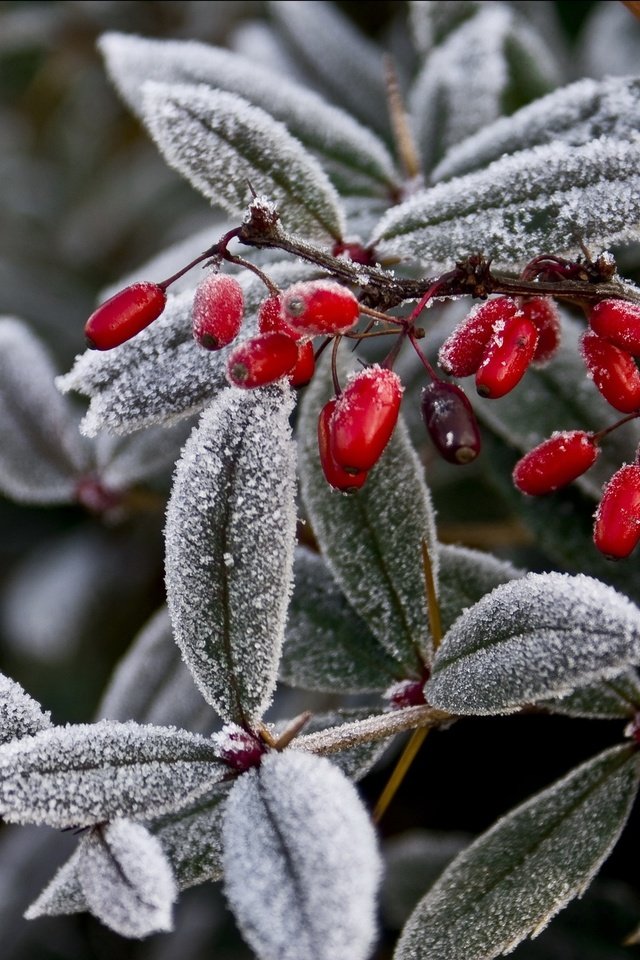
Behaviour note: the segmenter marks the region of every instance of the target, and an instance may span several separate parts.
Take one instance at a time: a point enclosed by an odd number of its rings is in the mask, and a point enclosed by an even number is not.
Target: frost
[[[150,824],[150,828],[160,843],[165,854],[171,865],[180,888],[184,889],[203,882],[219,880],[222,876],[222,804],[228,796],[228,784],[221,784],[212,795],[203,800],[195,802],[177,814],[166,816]]]
[[[140,939],[153,933],[172,930],[172,907],[177,894],[174,878],[159,842],[142,825],[123,820],[116,820],[106,826],[93,830],[84,847],[78,866],[79,878],[88,907],[95,916],[122,936]]]
[[[136,337],[111,351],[88,351],[78,357],[72,370],[56,382],[63,392],[77,391],[91,399],[89,410],[82,423],[83,432],[92,437],[103,428],[123,435],[153,424],[170,422],[197,412],[226,384],[226,360],[232,346],[214,352],[202,349],[192,337],[191,310],[193,295],[193,290],[169,297],[164,314]],[[243,335],[250,336],[257,331],[256,310],[266,295],[264,284],[247,270],[238,276],[245,299],[245,316]],[[275,283],[285,286],[293,282],[318,276],[318,269],[308,265],[283,262],[270,268],[269,273]]]
[[[403,666],[403,676],[419,676],[423,659],[430,659],[431,650],[421,548],[423,538],[427,541],[437,574],[434,515],[429,492],[423,480],[423,469],[410,443],[404,425],[400,421],[380,461],[371,472],[363,488],[348,497],[330,489],[321,470],[317,447],[317,418],[322,405],[330,398],[331,384],[327,364],[319,367],[303,401],[299,423],[301,490],[315,533],[329,568],[349,602],[388,653]]]
[[[422,55],[429,52],[431,48],[442,42],[449,33],[465,20],[481,9],[481,3],[476,0],[449,0],[445,3],[441,3],[436,0],[410,0],[409,7],[409,22],[415,46]]]
[[[630,670],[599,683],[581,688],[566,696],[556,700],[542,701],[536,705],[555,713],[569,716],[605,719],[629,719],[636,715],[640,707],[640,682],[636,670]]]
[[[54,386],[54,368],[40,341],[18,320],[0,317],[0,492],[16,501],[35,504],[65,503],[73,500],[76,477],[88,466],[88,450],[78,432],[77,420],[70,406],[57,392]]]
[[[383,756],[389,747],[394,734],[390,734],[388,738],[357,742],[353,746],[331,753],[331,762],[349,779],[356,782],[366,776]],[[372,717],[372,707],[362,707],[360,708],[346,708],[325,713],[315,713],[304,726],[304,736],[329,729],[338,730],[345,725]],[[303,741],[297,739],[292,742],[292,749],[297,749]]]
[[[640,77],[611,78],[601,81],[583,79],[555,91],[522,108],[510,117],[500,119],[450,150],[432,174],[434,180],[447,180],[482,168],[505,155],[558,141],[574,147],[580,147],[604,137],[623,142],[637,139],[640,128],[638,113],[640,102]]]
[[[516,75],[526,73],[528,100],[545,92],[557,84],[558,73],[545,45],[527,23],[506,6],[496,5],[483,6],[472,18],[467,20],[430,54],[414,85],[411,96],[411,106],[416,134],[425,171],[431,169],[447,150],[479,130],[483,130],[509,109],[509,102],[522,91],[515,91]]]
[[[555,914],[586,889],[615,844],[625,824],[638,789],[637,759],[629,747],[616,747],[592,759],[502,818],[457,858],[417,906],[402,935],[394,954],[394,960],[424,960],[428,957],[440,960],[489,960],[511,950],[528,936],[536,936]]]
[[[203,700],[193,682],[193,678],[181,659],[179,650],[173,638],[167,609],[163,606],[148,622],[132,643],[130,648],[118,665],[97,711],[99,717],[116,721],[135,720],[142,723],[152,723],[160,725],[174,725],[201,732],[210,732],[215,718],[210,708]]]
[[[118,817],[145,819],[178,809],[206,793],[227,773],[228,768],[217,760],[214,748],[205,738],[170,728],[143,726],[132,723],[120,724],[104,721],[91,725],[79,725],[49,729],[0,747],[0,812],[10,822],[45,824],[60,828],[90,825]]]
[[[187,438],[193,425],[189,423],[180,422],[170,427],[151,427],[122,438],[116,438],[110,434],[99,434],[96,440],[96,454],[97,468],[101,483],[111,490],[126,490],[172,469]]]
[[[295,84],[283,76],[282,66],[275,72],[237,54],[195,42],[161,41],[109,33],[102,37],[100,44],[108,69],[122,96],[139,116],[142,112],[141,88],[145,81],[152,80],[174,84],[203,84],[239,95],[255,106],[263,108],[274,118],[285,123],[290,133],[315,153],[330,170],[332,166],[361,174],[369,181],[369,191],[395,184],[397,177],[391,157],[382,142],[345,112],[329,105],[313,92]]]
[[[531,574],[498,587],[462,615],[446,634],[437,654],[431,678],[425,688],[427,699],[435,707],[459,714],[489,714],[511,711],[529,702],[560,696],[599,680],[612,678],[640,659],[640,611],[624,596],[593,578],[555,573]]]
[[[280,678],[290,685],[307,689],[335,692],[358,692],[381,691],[403,676],[402,665],[390,657],[348,603],[321,557],[301,547],[296,553],[294,568],[294,589],[289,608],[283,657],[280,668]]]
[[[10,742],[36,733],[51,728],[50,714],[44,712],[38,703],[25,692],[19,684],[0,673],[0,744]]]
[[[327,760],[291,751],[266,755],[260,767],[239,778],[229,796],[223,827],[225,891],[244,937],[261,960],[335,960],[339,958],[367,960],[375,932],[374,911],[380,868],[374,831],[365,810],[349,781]]]
[[[166,539],[167,596],[175,637],[205,699],[227,720],[250,726],[260,719],[272,697],[283,638],[291,578],[295,529],[295,459],[288,418],[292,408],[291,396],[278,387],[249,391],[228,388],[204,413],[199,426],[183,450],[167,512]],[[225,553],[234,557],[232,566],[225,562]]]
[[[442,628],[445,632],[462,613],[497,586],[522,576],[524,572],[516,568],[510,563],[483,552],[457,546],[440,544],[438,548],[439,558],[439,581],[438,596]]]
[[[84,849],[88,838],[84,838],[80,843],[72,855],[59,869],[43,891],[25,912],[25,919],[30,920],[45,916],[54,916],[85,912],[88,908],[86,899],[84,895],[79,875],[78,868],[84,853]]]
[[[579,253],[579,241],[607,245],[632,241],[639,236],[640,206],[640,136],[625,142],[604,137],[577,147],[558,141],[524,150],[491,163],[486,169],[436,185],[389,211],[380,222],[373,242],[388,252],[398,252],[433,265],[445,265],[478,253],[508,265],[530,259],[532,255],[551,250],[556,254]]]
[[[277,203],[281,220],[286,229],[323,240],[340,238],[344,232],[343,214],[338,195],[317,161],[287,130],[284,125],[240,96],[200,85],[165,84],[148,81],[143,87],[143,109],[145,122],[168,164],[180,173],[207,198],[232,214],[240,213],[251,202],[252,190],[268,195]]]

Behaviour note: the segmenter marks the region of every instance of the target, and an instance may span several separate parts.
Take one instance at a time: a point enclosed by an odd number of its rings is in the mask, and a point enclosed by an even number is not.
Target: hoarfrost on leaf
[[[0,674],[0,744],[8,743],[50,728],[51,726],[50,713],[44,712],[39,704],[23,690],[19,684],[4,675]]]
[[[228,773],[228,766],[220,762],[210,740],[176,729],[103,721],[98,723],[53,728],[0,746],[0,812],[8,822],[44,824],[58,828],[88,826],[118,817],[146,819],[176,810],[205,795]]]
[[[148,824],[150,830],[157,838],[171,866],[180,889],[184,889],[203,882],[219,880],[222,876],[222,843],[221,839],[223,802],[227,799],[229,783],[222,783],[202,801],[197,801],[176,813],[165,816]]]
[[[225,719],[247,727],[259,721],[273,694],[283,639],[292,572],[296,516],[295,505],[295,452],[288,419],[294,402],[287,388],[276,386],[250,392],[228,387],[203,414],[200,424],[186,445],[177,469],[173,492],[168,506],[166,532],[166,566],[168,605],[177,642],[203,696]],[[225,561],[226,555],[233,557],[233,565]]]
[[[564,695],[600,680],[612,678],[640,660],[640,611],[625,597],[601,582],[585,575],[549,574],[531,574],[498,587],[463,614],[447,632],[437,653],[431,677],[425,688],[426,699],[436,707],[453,713],[477,715],[510,712],[527,703]]]
[[[317,160],[289,133],[284,125],[240,96],[200,85],[165,84],[149,81],[143,87],[144,119],[166,161],[215,205],[221,206],[232,214],[240,213],[251,203],[252,190],[268,196],[277,203],[279,215],[286,229],[323,240],[338,239],[344,234],[344,219],[339,197]]]
[[[581,688],[563,697],[553,700],[542,701],[536,705],[555,713],[569,716],[605,719],[633,719],[640,709],[640,680],[636,670],[629,670],[607,680]]]
[[[524,572],[516,568],[510,563],[483,552],[459,546],[438,544],[439,564],[439,576],[438,597],[442,628],[445,632],[466,609],[478,601],[497,586],[522,576]]]
[[[569,773],[566,777],[506,815],[457,857],[417,906],[403,932],[393,957],[397,960],[488,960],[513,950],[525,937],[538,935],[554,915],[585,890],[618,839],[627,819],[638,789],[638,761],[633,749],[625,745],[608,750]]]
[[[265,755],[261,766],[240,777],[230,792],[223,825],[225,892],[238,921],[241,932],[261,960],[335,960],[339,958],[367,960],[375,932],[374,910],[380,867],[374,830],[353,786],[328,760],[293,751]]]
[[[174,877],[159,842],[141,824],[119,819],[107,825],[95,828],[89,836],[78,865],[78,872],[84,895],[91,913],[122,936],[141,939],[153,933],[169,931],[173,928],[172,909],[177,893]]]
[[[41,893],[25,912],[25,919],[30,920],[45,916],[58,916],[84,912],[88,910],[87,902],[83,891],[78,869],[88,837],[83,837],[72,855],[56,872],[52,879]]]

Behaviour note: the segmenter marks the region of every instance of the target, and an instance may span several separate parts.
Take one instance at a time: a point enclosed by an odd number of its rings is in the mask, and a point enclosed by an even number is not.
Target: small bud
[[[211,738],[221,759],[230,765],[235,771],[242,772],[259,765],[266,748],[262,741],[254,734],[235,724],[229,724],[224,726],[220,732],[213,734]]]

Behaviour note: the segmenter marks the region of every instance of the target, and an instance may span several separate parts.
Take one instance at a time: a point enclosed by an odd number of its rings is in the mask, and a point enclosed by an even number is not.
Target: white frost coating
[[[25,692],[19,684],[0,673],[0,745],[51,728],[50,712],[44,712],[39,704]]]
[[[78,356],[71,371],[56,381],[62,392],[77,391],[91,399],[89,410],[82,423],[82,431],[91,437],[103,428],[123,435],[155,423],[167,423],[200,411],[207,401],[226,384],[226,359],[233,346],[212,352],[199,347],[192,335],[191,310],[193,295],[193,290],[174,296],[169,296],[164,313],[140,334],[113,350],[103,352],[90,350]],[[250,336],[257,331],[256,310],[266,295],[265,285],[254,275],[245,271],[236,277],[243,288],[246,309],[242,335]],[[269,274],[277,285],[282,285],[319,276],[317,268],[308,265],[283,262],[269,267]]]
[[[0,813],[10,822],[45,824],[60,828],[91,825],[117,817],[146,819],[177,810],[210,791],[229,769],[217,760],[212,744],[206,738],[169,728],[143,726],[133,723],[120,724],[103,721],[98,723],[53,728],[0,746]]]
[[[373,242],[383,251],[399,252],[434,265],[445,265],[478,252],[501,263],[528,260],[533,254],[550,250],[560,254],[578,251],[576,236],[591,244],[610,244],[632,241],[639,236],[640,210],[640,135],[625,142],[603,137],[577,147],[558,141],[522,151],[495,161],[484,170],[441,183],[416,195],[388,212],[380,222]]]
[[[149,81],[143,85],[143,119],[167,162],[214,204],[221,206],[232,214],[237,214],[251,202],[252,191],[267,194],[276,202],[285,229],[301,232],[325,241],[328,237],[339,238],[344,234],[344,220],[339,197],[319,163],[288,131],[284,125],[236,94],[211,89],[204,85],[172,85]]]
[[[109,490],[126,490],[157,476],[165,474],[172,470],[182,447],[192,427],[191,423],[180,422],[172,426],[150,427],[123,438],[117,438],[112,434],[100,433],[96,439],[96,460],[101,481]]]
[[[227,388],[204,413],[177,466],[173,491],[167,510],[166,539],[166,574],[168,602],[175,638],[203,696],[227,720],[250,725],[259,720],[271,700],[275,686],[291,583],[296,516],[295,501],[295,452],[288,420],[294,402],[288,389],[276,387],[249,391]],[[225,554],[233,556],[233,565],[225,561]]]
[[[238,54],[192,41],[172,41],[147,39],[108,32],[100,41],[100,48],[106,60],[107,68],[121,95],[138,115],[142,115],[142,86],[145,81],[152,80],[174,84],[203,84],[238,94],[257,107],[261,107],[277,120],[284,122],[290,132],[328,164],[333,162],[355,168],[376,185],[397,182],[397,176],[392,159],[383,143],[367,129],[359,124],[348,113],[328,104],[315,93],[292,82],[279,71],[275,72]]]
[[[640,680],[635,670],[629,670],[610,679],[577,690],[563,698],[540,702],[539,706],[551,712],[569,716],[605,719],[632,719],[637,711],[635,704],[640,702]]]
[[[57,392],[54,385],[55,370],[42,344],[21,321],[0,317],[0,492],[19,502],[38,504],[66,503],[73,499],[75,479],[89,464],[89,451],[78,432],[77,419],[71,407]]]
[[[477,550],[457,546],[438,544],[438,552],[440,561],[438,595],[442,628],[445,632],[465,610],[498,585],[523,576],[524,571],[516,568],[510,562],[501,560],[491,555]]]
[[[582,895],[617,841],[629,815],[638,788],[638,763],[632,749],[625,745],[608,750],[572,771],[564,778],[505,816],[457,857],[416,908],[406,926],[394,954],[394,960],[491,960],[512,950],[528,936],[535,936],[574,898]]]
[[[590,577],[549,573],[531,574],[498,587],[463,614],[446,634],[436,656],[432,676],[425,688],[427,699],[433,706],[455,713],[476,715],[509,712],[529,702],[560,696],[599,680],[613,677],[640,660],[640,611],[625,597],[610,587]]]
[[[172,907],[177,895],[175,880],[160,844],[142,825],[121,819],[92,831],[79,862],[78,871],[84,895],[91,913],[122,936],[141,939],[153,933],[170,931],[173,927],[172,918]]]
[[[83,892],[78,871],[79,864],[84,855],[84,850],[89,836],[82,838],[77,848],[71,856],[56,872],[51,880],[42,892],[26,911],[24,915],[27,920],[36,919],[43,916],[51,916],[66,915],[84,912],[88,909],[86,899]]]
[[[504,113],[509,86],[513,83],[510,47],[518,47],[519,60],[526,63],[525,69],[530,72],[535,67],[535,86],[548,90],[558,82],[557,71],[545,45],[527,23],[510,8],[496,4],[482,7],[475,16],[465,22],[431,53],[413,87],[410,104],[424,168],[428,170],[449,148],[489,125]]]
[[[222,873],[222,804],[227,796],[228,783],[220,785],[216,792],[202,801],[196,803],[174,815],[170,815],[152,823],[149,827],[159,841],[165,854],[171,865],[180,889],[184,889],[203,882],[220,880]]]
[[[599,80],[583,79],[555,91],[522,108],[510,117],[500,119],[460,144],[452,148],[433,172],[432,177],[436,181],[462,175],[482,167],[506,154],[510,154],[554,141],[562,141],[575,147],[580,146],[604,136],[622,141],[635,138],[640,130],[639,110],[640,104],[640,77],[624,77]]]
[[[347,779],[328,760],[292,751],[265,756],[260,767],[239,778],[229,796],[223,826],[225,892],[238,921],[241,932],[261,960],[367,960],[375,932],[374,912],[380,865],[374,830],[357,793]]]

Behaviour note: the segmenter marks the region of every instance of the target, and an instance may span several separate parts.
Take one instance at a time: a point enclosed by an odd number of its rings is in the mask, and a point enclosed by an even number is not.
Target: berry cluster
[[[98,308],[87,321],[85,331],[89,347],[104,350],[120,345],[141,331],[163,313],[168,285],[205,258],[216,266],[199,284],[194,295],[192,318],[194,339],[207,351],[229,347],[226,372],[231,385],[248,390],[285,379],[294,387],[306,386],[315,372],[314,338],[323,337],[318,353],[334,338],[334,349],[345,336],[357,341],[365,336],[393,335],[396,343],[382,363],[364,367],[341,387],[333,360],[335,395],[322,409],[317,426],[321,467],[330,486],[345,493],[360,489],[389,442],[398,417],[404,387],[392,367],[402,343],[407,339],[416,351],[429,379],[420,399],[423,421],[438,453],[449,463],[464,466],[480,454],[480,434],[473,408],[461,387],[439,376],[417,344],[424,334],[415,323],[430,299],[471,293],[484,299],[450,335],[439,350],[439,366],[454,379],[474,376],[478,395],[491,401],[505,396],[516,387],[531,365],[543,365],[553,357],[560,343],[559,315],[553,296],[563,296],[586,309],[589,325],[579,345],[589,377],[609,404],[626,416],[597,434],[575,429],[556,433],[519,460],[512,477],[517,488],[528,495],[546,495],[576,480],[596,462],[602,440],[620,425],[640,414],[640,306],[615,297],[592,296],[593,285],[609,283],[616,269],[610,257],[572,262],[548,255],[533,258],[516,281],[496,281],[483,258],[473,258],[429,284],[412,313],[402,318],[368,307],[365,289],[359,299],[350,288],[364,285],[359,275],[345,276],[345,263],[374,264],[373,251],[342,245],[334,250],[333,274],[340,278],[298,282],[281,292],[259,268],[231,255],[225,247],[235,230],[171,278],[160,283],[135,282]],[[607,557],[626,557],[640,540],[640,452],[634,464],[624,465],[605,486],[596,517],[593,541]],[[244,314],[243,290],[237,280],[218,271],[222,259],[245,265],[260,277],[269,291],[258,310],[258,333],[233,345],[240,336]],[[371,320],[364,333],[356,330],[362,313]],[[389,300],[393,303],[417,297],[408,291]],[[371,325],[384,320],[386,329],[370,334]],[[567,283],[577,288],[567,296]]]

